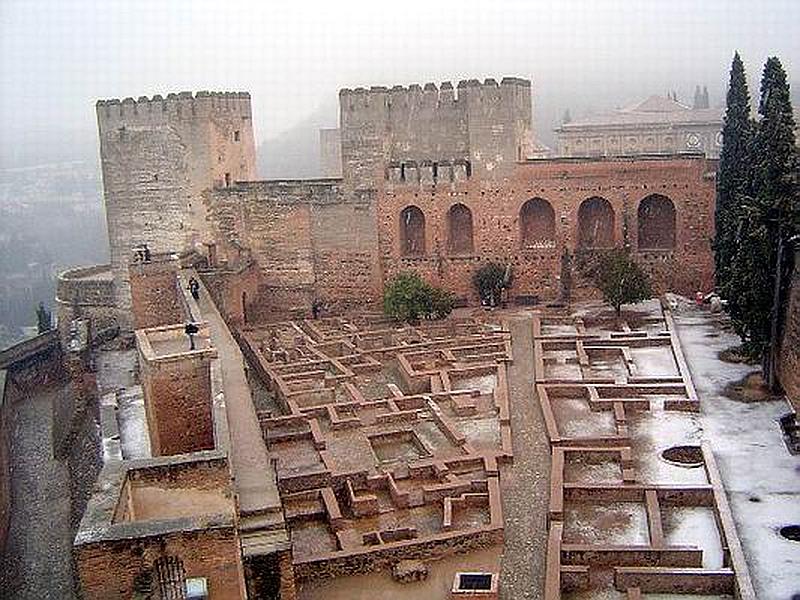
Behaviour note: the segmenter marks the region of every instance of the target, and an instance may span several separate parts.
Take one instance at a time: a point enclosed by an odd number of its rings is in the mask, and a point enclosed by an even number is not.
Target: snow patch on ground
[[[785,540],[777,533],[780,526],[800,522],[800,457],[790,455],[785,447],[777,419],[790,409],[784,401],[741,403],[725,397],[725,388],[729,383],[739,381],[755,369],[751,366],[726,363],[718,359],[719,352],[740,343],[735,334],[723,328],[726,318],[687,304],[680,304],[674,314],[677,330],[701,403],[702,438],[710,441],[719,466],[757,593],[760,600],[787,600],[800,593],[800,543]]]

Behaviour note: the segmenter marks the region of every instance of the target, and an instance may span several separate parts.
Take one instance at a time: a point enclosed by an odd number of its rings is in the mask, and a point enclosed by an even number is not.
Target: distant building
[[[723,108],[709,108],[708,92],[697,88],[695,93],[694,104],[690,107],[678,102],[676,97],[653,96],[633,106],[607,113],[597,114],[563,123],[556,129],[559,155],[569,157],[637,155],[650,154],[671,154],[681,152],[704,152],[708,158],[718,158],[722,143]]]

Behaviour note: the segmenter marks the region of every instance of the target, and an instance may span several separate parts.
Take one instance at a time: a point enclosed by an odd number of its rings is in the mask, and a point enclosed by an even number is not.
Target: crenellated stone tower
[[[402,86],[346,89],[340,90],[340,113],[342,168],[345,183],[350,189],[379,188],[381,180],[390,178],[390,167],[402,168],[402,177],[416,178],[421,181],[450,177],[453,168],[481,180],[498,181],[508,176],[517,162],[527,158],[532,139],[532,115],[531,84],[529,80],[507,76],[498,84],[495,79],[460,81],[455,89],[451,83]]]
[[[164,97],[98,101],[96,106],[100,141],[100,150],[111,259],[120,324],[129,327],[131,301],[128,266],[134,248],[145,243],[153,253],[184,251],[195,248],[202,251],[204,242],[211,242],[201,192],[208,188],[231,186],[234,181],[255,179],[255,146],[249,93],[182,92]]]

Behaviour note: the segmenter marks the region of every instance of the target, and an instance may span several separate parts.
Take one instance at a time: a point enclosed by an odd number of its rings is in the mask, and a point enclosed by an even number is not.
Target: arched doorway
[[[612,248],[614,244],[614,234],[615,218],[612,206],[606,199],[599,197],[593,197],[585,200],[580,205],[578,213],[578,247],[582,249],[595,249]]]
[[[420,255],[425,253],[425,218],[423,213],[417,206],[411,205],[402,210],[400,214],[400,229],[401,249],[402,255]]]
[[[670,250],[675,248],[676,238],[676,212],[673,202],[668,197],[657,194],[653,194],[646,197],[640,202],[637,213],[638,231],[638,249],[643,250]]]
[[[520,229],[520,238],[522,247],[539,247],[552,245],[555,239],[555,214],[551,204],[542,198],[534,198],[525,202],[521,208],[519,217]]]
[[[471,210],[464,204],[459,203],[454,205],[449,209],[447,218],[448,234],[448,244],[449,252],[453,254],[471,254],[474,248],[473,237],[473,220]]]

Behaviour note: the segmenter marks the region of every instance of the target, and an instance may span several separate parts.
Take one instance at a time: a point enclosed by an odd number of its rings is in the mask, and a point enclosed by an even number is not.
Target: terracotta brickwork
[[[581,248],[579,232],[582,224],[597,236],[597,247],[621,246],[626,240],[655,278],[658,289],[692,293],[698,289],[709,289],[713,280],[713,262],[709,235],[713,228],[714,184],[706,160],[698,156],[644,159],[540,160],[517,164],[511,177],[500,185],[473,179],[438,186],[388,182],[379,199],[379,236],[384,277],[388,279],[399,271],[412,269],[467,300],[476,301],[471,275],[482,264],[491,259],[514,266],[513,296],[537,296],[544,300],[554,300],[559,289],[560,256],[565,248],[574,253]],[[639,205],[656,194],[674,207],[674,247],[653,248],[649,242],[639,246]],[[465,205],[472,214],[473,252],[451,252],[452,206]],[[418,207],[424,216],[424,251],[413,253],[405,251],[403,210],[410,206]],[[584,202],[608,205],[612,218],[603,221],[594,210],[580,210]],[[555,219],[551,234],[546,226],[538,230],[535,225],[546,220],[546,213],[538,207],[549,206]],[[654,219],[658,230],[670,226],[661,213],[641,216]],[[523,208],[530,200],[535,200],[537,209]]]
[[[210,346],[207,330],[203,327],[196,336],[196,350],[190,350],[188,338],[183,331],[183,325],[142,330],[136,331],[136,340],[139,353],[140,374],[145,400],[145,406],[152,452],[154,456],[178,454],[213,449],[215,444],[212,411],[212,398],[210,368],[210,360],[216,357],[216,350]]]
[[[98,102],[104,178],[117,300],[123,309],[129,305],[127,262],[133,244],[148,243],[153,252],[193,249],[212,256],[212,267],[227,270],[245,254],[258,268],[258,281],[246,292],[247,312],[240,297],[229,304],[233,313],[265,321],[308,316],[315,305],[332,313],[380,301],[384,283],[401,270],[412,269],[471,304],[478,301],[471,280],[475,269],[491,259],[512,265],[515,276],[510,298],[526,303],[551,301],[559,296],[562,251],[628,244],[653,276],[658,290],[688,293],[710,289],[713,279],[710,240],[713,231],[714,165],[699,155],[669,155],[616,158],[530,160],[532,121],[531,82],[512,77],[495,80],[342,90],[339,95],[342,177],[315,180],[255,181],[249,95],[179,94],[164,99]],[[578,297],[592,290],[575,274]]]
[[[204,577],[208,580],[209,596],[223,600],[239,600],[244,597],[239,569],[240,557],[237,537],[233,528],[174,533],[170,535],[140,539],[133,543],[128,538],[90,546],[80,546],[75,549],[75,558],[81,586],[82,597],[88,600],[130,599],[132,591],[136,589],[137,575],[152,568],[153,562],[162,555],[179,556],[183,563],[187,577]]]
[[[167,254],[152,256],[145,261],[132,261],[128,267],[130,283],[133,323],[136,330],[179,323],[185,320],[177,286],[178,261],[176,256]]]
[[[82,599],[125,599],[136,597],[183,597],[185,580],[204,577],[210,598],[237,600],[245,597],[240,541],[235,525],[235,503],[230,484],[230,474],[226,457],[216,453],[203,453],[190,456],[107,463],[100,475],[96,492],[91,498],[76,538],[73,553]]]

